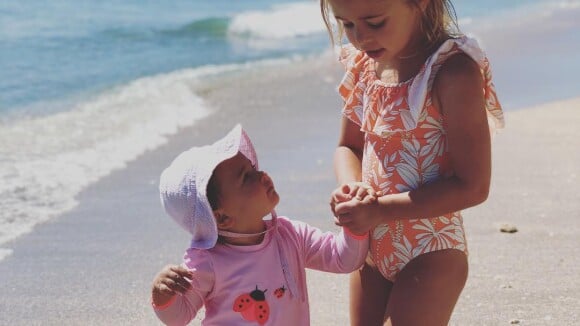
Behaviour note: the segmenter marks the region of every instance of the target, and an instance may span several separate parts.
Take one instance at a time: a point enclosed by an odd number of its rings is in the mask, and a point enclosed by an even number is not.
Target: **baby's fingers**
[[[192,272],[182,266],[174,265],[169,268],[166,273],[166,276],[163,283],[169,288],[173,291],[180,293],[184,293],[192,287],[190,281],[193,276]]]
[[[335,219],[335,224],[339,226],[343,226],[352,222],[353,218],[351,214],[345,213],[346,214],[341,214],[336,216]]]
[[[350,201],[349,201],[337,204],[335,207],[335,212],[336,216],[340,217],[341,216],[345,216],[350,214],[353,208],[356,204],[354,200]]]
[[[167,282],[170,283],[169,286],[173,291],[183,294],[186,292],[191,288],[191,286],[190,282],[185,279],[180,277],[181,278],[170,280],[173,282]]]
[[[184,267],[179,265],[176,265],[171,267],[171,271],[178,275],[178,276],[191,279],[193,276],[193,272],[190,270]]]
[[[154,292],[156,292],[163,295],[170,296],[174,296],[176,293],[176,291],[172,289],[172,287],[167,284],[162,282],[163,283],[156,284],[154,290]]]

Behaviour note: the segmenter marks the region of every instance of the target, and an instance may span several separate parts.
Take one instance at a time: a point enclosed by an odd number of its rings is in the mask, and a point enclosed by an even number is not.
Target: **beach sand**
[[[281,198],[278,213],[336,232],[328,206],[328,197],[335,184],[332,168],[332,156],[338,135],[340,115],[340,100],[334,90],[341,76],[340,66],[327,59],[310,59],[280,67],[268,67],[236,75],[222,76],[209,83],[202,93],[216,113],[172,137],[165,146],[146,153],[123,169],[115,172],[90,187],[78,196],[79,206],[51,222],[37,226],[33,232],[7,245],[15,251],[0,263],[0,325],[160,325],[149,304],[151,281],[158,270],[168,263],[179,263],[188,242],[187,234],[166,216],[160,206],[157,189],[159,174],[178,153],[194,145],[207,144],[221,137],[237,122],[242,123],[254,141],[262,168],[272,175]],[[470,253],[470,277],[452,318],[453,325],[505,325],[518,322],[524,325],[577,325],[580,302],[580,281],[577,276],[579,268],[580,232],[580,158],[579,145],[580,98],[506,113],[507,128],[494,138],[492,192],[487,202],[464,213]],[[348,325],[348,276],[309,271],[308,275],[312,325]],[[517,233],[501,233],[498,228],[503,222],[517,226]]]

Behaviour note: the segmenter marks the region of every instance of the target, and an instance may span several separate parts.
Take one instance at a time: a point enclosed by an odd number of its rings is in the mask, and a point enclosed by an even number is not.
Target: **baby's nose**
[[[258,175],[260,180],[263,181],[266,177],[267,179],[267,174],[263,171],[258,171]]]
[[[266,182],[270,182],[271,180],[271,179],[267,173],[263,171],[258,171],[259,175],[259,179],[262,183]]]

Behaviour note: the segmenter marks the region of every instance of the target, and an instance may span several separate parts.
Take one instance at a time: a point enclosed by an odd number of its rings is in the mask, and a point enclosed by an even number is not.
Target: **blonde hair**
[[[422,11],[422,16],[420,23],[420,29],[430,47],[445,37],[458,35],[460,32],[454,7],[450,0],[429,0],[429,4],[423,12],[419,5],[419,0],[404,0],[413,5],[418,10]],[[337,26],[338,30],[336,35],[332,27],[329,0],[320,0],[320,7],[322,16],[330,37],[332,45],[335,45],[337,40],[341,40],[344,32],[341,25]]]

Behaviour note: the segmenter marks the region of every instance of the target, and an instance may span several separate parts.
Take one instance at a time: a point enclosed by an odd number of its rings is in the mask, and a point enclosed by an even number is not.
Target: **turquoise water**
[[[0,195],[0,246],[20,235],[31,231],[34,226],[76,206],[75,195],[94,182],[148,150],[161,145],[180,128],[191,125],[210,112],[198,93],[207,77],[263,65],[287,64],[305,55],[314,55],[330,49],[316,1],[264,0],[192,0],[138,1],[8,0],[0,2]],[[462,30],[478,38],[491,59],[500,98],[507,110],[577,95],[580,85],[580,61],[580,0],[557,1],[525,0],[513,1],[497,0],[487,1],[457,0],[455,5]],[[0,259],[10,251],[0,248]]]
[[[0,111],[21,110],[40,101],[59,99],[74,95],[104,90],[114,85],[125,83],[137,78],[189,67],[247,61],[280,55],[285,49],[258,50],[245,46],[240,42],[234,43],[227,39],[228,26],[236,15],[250,10],[266,10],[284,1],[261,0],[243,1],[218,0],[214,1],[201,0],[141,1],[72,1],[68,0],[42,1],[1,1],[0,6],[0,72]]]

